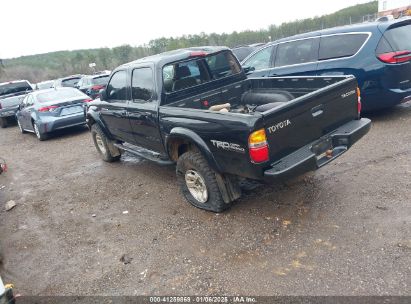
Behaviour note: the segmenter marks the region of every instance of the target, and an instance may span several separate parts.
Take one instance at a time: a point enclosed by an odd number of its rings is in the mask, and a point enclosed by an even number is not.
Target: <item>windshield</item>
[[[3,95],[13,94],[16,93],[28,91],[32,91],[32,88],[28,82],[16,82],[18,83],[13,83],[1,84],[0,87],[0,96]]]
[[[81,78],[79,77],[75,78],[66,79],[62,80],[62,84],[60,84],[64,87],[73,87],[78,83]]]
[[[109,79],[109,75],[105,75],[105,76],[98,77],[93,79],[92,82],[93,84],[98,85],[105,85],[107,84]]]
[[[87,96],[83,94],[83,93],[76,89],[65,89],[61,90],[54,90],[38,94],[36,97],[37,97],[38,102],[43,103],[60,101],[66,99],[72,99],[77,98],[81,99],[83,98],[87,98]]]

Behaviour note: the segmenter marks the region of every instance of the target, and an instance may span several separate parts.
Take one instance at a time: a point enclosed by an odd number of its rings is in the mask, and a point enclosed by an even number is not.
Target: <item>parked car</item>
[[[26,80],[18,80],[2,83],[0,83],[0,127],[3,128],[7,127],[10,119],[14,119],[17,110],[19,105],[23,99],[25,95],[33,90],[31,84]]]
[[[104,73],[100,74],[92,75],[85,76],[80,80],[76,86],[76,87],[84,93],[85,93],[93,99],[94,99],[100,96],[99,95],[100,90],[105,88],[107,84],[110,74],[108,73]]]
[[[46,140],[49,133],[56,130],[85,124],[84,108],[84,103],[92,101],[87,95],[74,88],[55,88],[53,89],[35,91],[27,95],[22,102],[16,115],[19,128],[22,133],[31,132],[35,134],[39,140]]]
[[[269,181],[288,177],[321,167],[345,152],[370,129],[370,120],[359,118],[360,101],[355,78],[351,76],[329,77],[289,77],[248,79],[231,51],[223,47],[206,47],[178,50],[144,58],[118,67],[111,75],[106,90],[102,91],[100,98],[86,105],[87,109],[86,119],[96,148],[103,160],[110,162],[118,160],[124,151],[153,160],[161,164],[177,164],[176,172],[179,185],[184,196],[195,207],[218,212],[228,208],[231,202],[240,197],[239,179],[265,180]]]
[[[58,79],[54,81],[53,87],[57,88],[58,87],[75,87],[79,81],[84,75],[72,75],[62,78]]]
[[[49,80],[41,82],[40,82],[35,85],[35,89],[37,90],[41,90],[46,89],[53,88],[54,84],[54,80]]]
[[[254,43],[256,44],[246,45],[237,46],[233,48],[232,47],[232,51],[239,61],[241,61],[243,60],[249,55],[255,51],[261,48],[266,43]]]
[[[290,75],[353,75],[357,78],[361,91],[363,110],[370,111],[387,108],[408,100],[407,97],[411,95],[411,18],[404,18],[390,21],[366,23],[328,29],[299,35],[282,39],[266,45],[261,49],[247,57],[241,64],[249,71],[249,77],[266,77]]]

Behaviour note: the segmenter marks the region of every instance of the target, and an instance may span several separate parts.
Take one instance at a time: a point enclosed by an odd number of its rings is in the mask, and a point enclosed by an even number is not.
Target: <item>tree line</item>
[[[18,58],[0,60],[0,82],[16,79],[26,79],[34,83],[45,80],[57,78],[72,74],[89,74],[93,71],[89,68],[89,63],[96,63],[96,70],[110,70],[121,64],[150,55],[181,48],[206,45],[221,45],[232,47],[260,42],[267,42],[302,33],[337,26],[368,21],[363,17],[369,15],[374,16],[378,10],[378,1],[373,1],[368,3],[351,6],[331,14],[283,23],[279,25],[272,24],[265,29],[254,31],[249,30],[245,31],[219,34],[215,33],[208,34],[204,33],[175,37],[153,39],[147,44],[135,47],[128,45],[124,45],[112,48],[105,48],[69,51],[61,51],[43,54],[18,57]]]

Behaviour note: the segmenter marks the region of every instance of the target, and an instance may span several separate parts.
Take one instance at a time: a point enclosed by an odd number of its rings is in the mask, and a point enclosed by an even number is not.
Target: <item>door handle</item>
[[[317,117],[321,115],[322,113],[323,115],[323,106],[322,104],[320,105],[315,107],[311,109],[311,112],[313,117]]]

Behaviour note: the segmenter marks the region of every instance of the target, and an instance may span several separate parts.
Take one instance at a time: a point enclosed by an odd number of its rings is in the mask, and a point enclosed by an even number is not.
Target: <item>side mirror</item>
[[[105,101],[107,98],[107,94],[106,89],[102,89],[99,91],[100,99],[101,101]]]
[[[255,71],[255,67],[249,66],[244,66],[243,69],[245,73],[245,74],[249,74],[254,71]]]
[[[19,104],[18,109],[21,110],[24,108],[24,104]]]

